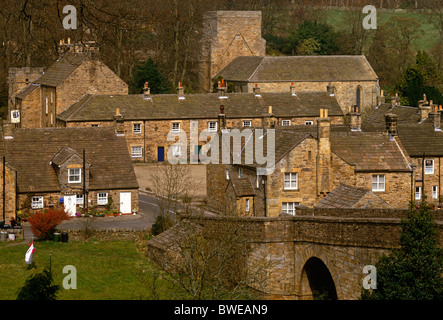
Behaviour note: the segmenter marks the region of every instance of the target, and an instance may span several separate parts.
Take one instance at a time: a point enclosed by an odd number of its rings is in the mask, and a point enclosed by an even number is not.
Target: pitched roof
[[[377,195],[371,191],[367,189],[350,186],[345,184],[341,184],[318,203],[313,207],[318,208],[352,208],[357,206],[367,208],[377,208],[384,207],[382,208],[391,207]]]
[[[70,158],[71,156],[76,155],[80,157],[80,156],[74,149],[64,146],[51,160],[52,163],[58,166],[62,164]]]
[[[406,106],[396,106],[391,108],[390,104],[383,104],[371,111],[363,121],[362,126],[362,130],[368,132],[384,132],[386,127],[384,115],[388,113],[393,113],[397,115],[397,127],[398,135],[402,144],[410,156],[414,157],[426,155],[431,156],[443,156],[443,132],[435,130],[429,117],[420,122],[420,116],[418,108]]]
[[[246,177],[242,178],[237,178],[233,177],[230,179],[230,183],[231,183],[234,190],[235,195],[238,197],[251,196],[255,195],[254,188],[253,188],[250,180]]]
[[[327,108],[330,116],[343,116],[342,111],[335,97],[331,97],[326,92],[301,92],[294,96],[289,93],[262,93],[259,99],[252,93],[226,93],[227,99],[219,99],[218,94],[193,94],[185,95],[185,99],[179,100],[176,94],[167,94],[152,95],[150,100],[144,99],[142,95],[87,95],[57,116],[60,120],[69,122],[82,121],[112,121],[118,107],[125,120],[174,119],[217,119],[220,109],[220,104],[223,104],[227,118],[247,118],[261,116],[268,113],[268,106],[272,106],[274,115],[278,117],[296,117],[319,116],[321,109]]]
[[[354,165],[356,171],[410,171],[409,160],[406,155],[402,152],[401,147],[396,140],[391,140],[389,136],[385,134],[376,132],[333,132],[330,137],[331,145],[331,151],[349,164]]]
[[[78,67],[85,61],[89,59],[89,55],[85,53],[72,53],[68,52],[61,57],[53,64],[49,67],[47,71],[43,73],[40,77],[35,80],[34,83],[39,84],[50,86],[54,87],[60,84]]]
[[[56,192],[60,189],[55,171],[49,162],[55,158],[61,161],[69,152],[80,152],[85,149],[86,160],[90,165],[90,172],[89,189],[94,190],[119,189],[127,189],[138,188],[138,184],[134,173],[125,138],[116,136],[112,128],[45,128],[41,129],[15,129],[13,133],[14,139],[0,140],[0,154],[5,155],[7,160],[17,171],[17,184],[19,193],[32,192]]]
[[[39,88],[39,85],[35,84],[30,84],[21,91],[15,97],[23,100],[25,98],[37,89]]]
[[[331,55],[329,56],[281,56],[273,57],[269,56],[263,57],[237,57],[217,74],[213,78],[220,76],[227,81],[254,82],[302,81],[356,81],[377,80],[378,77],[370,65],[365,56],[361,55],[352,56],[348,55],[336,56]]]

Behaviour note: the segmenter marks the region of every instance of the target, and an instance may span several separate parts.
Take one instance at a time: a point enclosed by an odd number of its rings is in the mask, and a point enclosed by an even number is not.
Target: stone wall
[[[0,159],[0,221],[6,220],[5,221],[7,224],[13,218],[15,218],[16,208],[16,171],[12,168],[6,163],[5,170],[5,190],[3,190],[3,162],[1,157]],[[3,198],[5,195],[5,211],[3,205]]]
[[[15,96],[22,90],[38,78],[44,72],[44,68],[36,68],[25,67],[21,68],[9,68],[8,75],[9,90],[8,97],[9,97],[8,104],[9,111],[14,107],[15,101]]]
[[[340,106],[344,114],[350,112],[352,106],[357,104],[356,98],[357,94],[357,88],[361,87],[361,113],[377,105],[377,95],[379,92],[378,82],[374,80],[375,81],[338,81],[328,82],[318,81],[276,82],[262,82],[258,83],[252,82],[248,83],[248,92],[253,92],[253,89],[257,84],[263,92],[290,92],[290,87],[292,83],[295,88],[295,92],[326,91],[329,84],[335,86],[335,95]]]
[[[337,294],[338,299],[358,299],[361,292],[362,279],[367,275],[363,273],[363,267],[367,265],[374,265],[382,255],[399,246],[401,228],[400,221],[406,214],[407,210],[377,209],[362,210],[350,209],[346,210],[332,209],[302,209],[297,212],[297,216],[290,216],[270,218],[244,217],[231,217],[229,221],[233,222],[240,226],[239,232],[251,242],[251,250],[247,262],[252,270],[259,265],[266,270],[266,280],[257,286],[267,294],[284,296],[295,299],[312,299],[309,282],[306,276],[306,262],[312,258],[316,258],[324,263],[332,278]],[[216,217],[184,217],[181,219],[196,222],[203,227],[205,236],[215,236],[226,218]],[[443,217],[440,211],[436,211],[436,218],[439,234],[440,243],[443,244]]]
[[[122,80],[108,67],[100,61],[94,60],[90,60],[83,63],[77,68],[74,71],[61,85],[57,87],[56,108],[58,114],[62,112],[86,94],[108,94],[123,95],[128,94],[128,85]]]
[[[442,183],[441,174],[443,171],[443,164],[440,157],[426,157],[411,157],[412,162],[416,165],[414,173],[414,177],[415,187],[421,187],[421,191],[425,193],[427,201],[435,205],[439,205],[439,197],[442,193],[441,194]],[[434,166],[433,173],[425,173],[423,176],[423,160],[433,160]],[[433,197],[433,188],[437,188],[437,193],[436,198]],[[414,198],[415,196],[415,190],[413,190]]]
[[[68,241],[82,241],[87,238],[100,240],[107,241],[118,240],[131,241],[135,241],[139,239],[145,235],[150,233],[150,228],[144,229],[126,229],[109,228],[105,229],[97,229],[89,230],[87,236],[84,229],[63,229],[62,231],[68,233]]]
[[[24,98],[26,99],[16,99],[16,106],[20,113],[20,122],[18,126],[21,128],[38,128],[42,126],[41,101],[41,92],[40,88],[38,88]]]

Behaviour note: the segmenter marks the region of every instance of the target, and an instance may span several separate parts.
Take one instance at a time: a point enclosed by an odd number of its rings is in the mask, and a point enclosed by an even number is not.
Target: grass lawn
[[[50,264],[50,253],[52,253],[52,269],[54,276],[54,283],[62,287],[57,297],[60,300],[126,300],[148,299],[151,297],[148,284],[152,273],[155,268],[151,262],[144,257],[136,242],[126,241],[91,241],[83,242],[77,241],[64,243],[60,242],[46,241],[42,242],[34,242],[35,248],[34,259],[36,268],[29,269],[24,259],[29,244],[4,242],[0,243],[0,300],[15,300],[18,292],[30,275],[41,271]],[[67,265],[75,266],[77,273],[77,289],[63,289],[63,279],[69,274],[63,274],[63,268]]]

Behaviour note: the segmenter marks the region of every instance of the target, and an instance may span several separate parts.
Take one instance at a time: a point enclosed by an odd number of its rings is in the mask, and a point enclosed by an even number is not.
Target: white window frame
[[[48,97],[46,94],[45,101],[45,111],[46,115],[48,115],[49,107],[48,109],[48,104],[49,100],[48,102]]]
[[[131,146],[131,157],[134,158],[142,158],[143,156],[143,147],[141,146]]]
[[[422,188],[421,186],[416,186],[414,190],[415,190],[415,194],[414,199],[417,200],[421,200]]]
[[[282,120],[282,126],[290,126],[291,124],[291,120]]]
[[[104,205],[108,204],[108,193],[104,192],[100,192],[98,193],[97,194],[97,205]]]
[[[141,126],[143,124],[139,123],[133,123],[133,133],[136,134],[140,134],[142,133]]]
[[[284,190],[297,190],[298,188],[298,173],[296,172],[285,172],[284,175]]]
[[[437,198],[438,200],[438,187],[437,185],[433,185],[432,188],[432,199],[436,200]]]
[[[251,127],[252,125],[252,121],[250,120],[243,120],[242,122],[242,126],[245,127]]]
[[[307,121],[305,121],[305,125],[313,125],[313,121],[309,120]]]
[[[31,208],[34,209],[42,209],[44,206],[44,200],[43,196],[33,196],[31,200]]]
[[[82,194],[77,194],[76,197],[76,204],[79,205],[83,205],[84,203],[84,195]]]
[[[424,166],[425,174],[434,174],[434,163],[435,163],[433,159],[425,159],[424,162]],[[428,162],[433,164],[430,166],[427,165],[427,161]]]
[[[81,168],[68,168],[68,183],[81,183],[82,181],[81,176],[81,172],[82,174]],[[78,180],[72,180],[72,177],[77,177],[78,175]],[[78,170],[78,174],[76,173],[71,173],[71,171],[76,171],[74,170]]]
[[[246,199],[245,204],[245,211],[248,212],[250,211],[250,199]]]
[[[296,206],[300,205],[300,203],[298,202],[282,202],[282,213],[286,213],[291,215],[295,215],[296,211]]]
[[[180,126],[181,128],[180,122],[172,122],[172,132],[180,132]]]
[[[229,169],[226,169],[226,179],[229,180],[230,178],[230,174]]]
[[[217,121],[209,121],[208,124],[208,132],[217,132]]]
[[[242,178],[243,176],[243,168],[239,168],[238,171],[238,178]]]
[[[372,175],[372,191],[377,192],[384,192],[385,190],[386,179],[384,174],[376,174]],[[375,177],[375,182],[374,180]]]

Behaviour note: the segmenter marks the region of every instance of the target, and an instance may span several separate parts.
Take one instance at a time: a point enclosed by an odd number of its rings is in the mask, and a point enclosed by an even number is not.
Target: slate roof
[[[227,118],[249,118],[263,115],[268,113],[268,106],[272,106],[274,115],[278,117],[294,117],[319,116],[321,109],[327,108],[330,116],[344,116],[335,97],[331,97],[326,92],[301,92],[295,97],[289,93],[261,93],[262,98],[258,98],[252,93],[226,93],[227,99],[219,99],[218,94],[193,94],[185,95],[185,99],[179,100],[176,94],[167,94],[151,95],[152,100],[144,99],[142,95],[87,95],[58,115],[58,119],[68,122],[85,121],[112,121],[118,107],[125,120],[136,120],[189,119],[217,119],[220,109],[220,104],[223,104]]]
[[[67,79],[70,74],[85,61],[90,58],[87,53],[72,53],[68,52],[61,57],[53,64],[49,67],[47,71],[43,73],[40,77],[35,80],[34,83],[44,85],[55,87],[62,83],[63,81]]]
[[[341,184],[337,187],[330,193],[318,203],[313,207],[318,208],[352,208],[362,199],[369,194],[377,198],[379,202],[389,206],[388,204],[374,193],[372,191],[362,188],[351,186],[345,184]]]
[[[217,74],[213,78],[220,76],[227,81],[252,82],[269,82],[292,81],[355,81],[377,80],[378,77],[368,62],[365,56],[361,55],[352,56],[348,55],[337,56],[331,55],[327,56],[281,56],[273,57],[269,56],[261,57],[237,57]]]
[[[381,132],[385,131],[385,120],[384,115],[387,113],[393,113],[397,115],[398,119],[397,129],[400,140],[410,157],[420,157],[424,154],[431,156],[443,156],[443,132],[439,131],[435,131],[432,123],[429,117],[422,121],[420,119],[419,109],[414,107],[404,106],[396,106],[392,109],[389,104],[384,104],[371,111],[363,121],[362,126],[362,130],[368,132]]]
[[[52,163],[58,166],[59,166],[69,159],[72,155],[77,155],[80,157],[81,157],[74,149],[64,146],[51,160]]]
[[[331,151],[347,163],[354,166],[356,171],[384,172],[387,171],[395,172],[410,171],[409,158],[402,153],[401,144],[396,141],[390,140],[389,136],[385,134],[376,132],[352,132],[347,126],[331,126],[331,133],[330,137]],[[275,163],[277,163],[305,139],[310,138],[317,139],[317,126],[296,126],[294,127],[280,127],[275,130]],[[241,154],[242,159],[241,163],[247,166],[254,167],[260,167],[263,166],[255,163],[246,165],[245,160],[249,157],[253,159],[255,144],[255,139],[249,139],[249,143],[253,144],[250,148],[244,147]],[[263,137],[263,150],[268,150],[267,137]],[[232,154],[233,159],[238,159],[238,155]],[[231,146],[231,153],[233,149]]]
[[[385,134],[376,132],[333,132],[330,139],[331,143],[331,151],[345,161],[350,164],[355,166],[355,171],[410,171],[409,160],[402,152],[400,146],[395,140],[391,140],[389,136]]]
[[[247,178],[239,178],[231,177],[230,181],[234,190],[235,195],[238,197],[250,196],[254,196],[255,194],[254,189],[252,186],[251,181]]]
[[[34,192],[56,192],[60,191],[57,177],[54,168],[49,163],[55,157],[61,161],[68,153],[73,152],[82,155],[85,148],[86,160],[90,165],[90,190],[123,189],[139,188],[129,154],[125,138],[116,136],[112,128],[102,128],[55,128],[33,129],[14,129],[13,134],[13,139],[6,140],[0,139],[0,155],[5,155],[7,160],[17,171],[17,184],[19,193]]]

